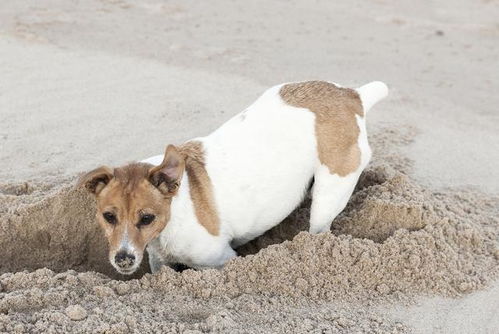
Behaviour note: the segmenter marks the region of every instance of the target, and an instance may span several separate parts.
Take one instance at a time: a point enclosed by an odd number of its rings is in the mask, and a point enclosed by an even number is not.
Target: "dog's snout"
[[[130,254],[125,251],[119,251],[115,256],[115,264],[122,268],[127,268],[132,267],[135,261],[135,256],[132,254]]]

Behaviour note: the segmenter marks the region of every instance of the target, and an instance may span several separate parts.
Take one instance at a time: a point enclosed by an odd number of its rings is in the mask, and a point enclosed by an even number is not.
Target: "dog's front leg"
[[[148,252],[149,258],[149,263],[151,271],[153,274],[159,272],[161,268],[163,265],[167,265],[167,263],[163,263],[163,262],[160,258],[156,256],[154,252]]]
[[[149,261],[150,269],[153,274],[159,272],[162,266],[167,266],[171,267],[176,262],[172,258],[163,252],[158,239],[151,241],[147,246],[147,249]]]

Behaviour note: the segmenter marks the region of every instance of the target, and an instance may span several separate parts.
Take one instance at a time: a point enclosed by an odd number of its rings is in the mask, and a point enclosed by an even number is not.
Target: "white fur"
[[[280,222],[300,204],[312,180],[314,180],[310,233],[327,231],[335,217],[346,205],[360,174],[370,160],[371,152],[367,140],[364,118],[356,117],[360,129],[359,144],[361,151],[361,163],[358,169],[345,177],[330,174],[326,166],[321,165],[318,156],[315,133],[315,115],[307,109],[292,107],[283,102],[279,95],[280,85],[269,89],[247,109],[233,117],[210,135],[196,139],[204,144],[206,169],[211,180],[220,221],[220,235],[212,236],[197,220],[189,193],[189,184],[185,173],[178,193],[172,201],[171,218],[159,237],[148,245],[152,271],[157,271],[162,263],[180,262],[195,268],[220,267],[237,253],[231,248],[242,244],[260,235]],[[384,97],[378,84],[369,84],[358,89],[365,109]],[[143,161],[157,165],[164,159],[159,155]]]
[[[384,98],[388,95],[388,88],[386,84],[382,82],[378,81],[374,81],[362,86],[357,89],[362,101],[364,110],[367,113],[372,107],[372,106]]]

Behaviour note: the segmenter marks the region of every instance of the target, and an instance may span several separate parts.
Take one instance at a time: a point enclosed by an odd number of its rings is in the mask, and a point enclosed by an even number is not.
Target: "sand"
[[[54,1],[44,7],[36,2],[24,0],[0,6],[0,240],[0,332],[207,332],[428,333],[494,333],[499,327],[499,187],[497,115],[497,54],[499,6],[494,2],[387,3],[383,1],[338,3],[297,1],[240,3],[223,1],[204,3],[185,1],[156,2],[92,1],[73,3]],[[116,165],[158,154],[166,144],[206,134],[254,100],[266,87],[279,82],[314,78],[329,79],[345,84],[358,85],[377,78],[390,84],[392,95],[369,115],[368,132],[374,155],[345,211],[334,221],[331,233],[314,236],[308,234],[309,199],[279,226],[237,250],[239,255],[222,270],[176,272],[168,268],[155,275],[148,274],[147,262],[132,279],[116,274],[107,261],[105,241],[94,219],[94,199],[74,186],[77,175],[102,163]]]
[[[334,222],[331,233],[313,235],[307,234],[309,199],[281,224],[264,235],[237,250],[241,256],[229,262],[222,270],[186,271],[178,272],[166,267],[158,275],[145,274],[147,266],[131,280],[115,273],[107,260],[105,241],[94,221],[94,201],[86,192],[75,188],[74,179],[48,190],[27,184],[17,186],[2,186],[0,247],[5,257],[1,267],[1,272],[15,272],[1,275],[0,329],[8,331],[74,331],[121,332],[146,330],[176,332],[187,330],[242,332],[330,331],[335,332],[407,332],[410,328],[395,316],[390,317],[375,307],[397,303],[410,304],[418,294],[458,297],[489,285],[499,276],[499,249],[498,244],[499,200],[468,191],[442,193],[430,191],[419,186],[403,173],[385,163],[373,163],[363,175],[346,209]],[[51,268],[34,270],[39,267]]]

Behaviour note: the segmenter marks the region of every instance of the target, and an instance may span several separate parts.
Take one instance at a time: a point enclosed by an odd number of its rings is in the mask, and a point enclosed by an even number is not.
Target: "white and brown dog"
[[[361,173],[370,160],[371,152],[367,138],[365,120],[366,114],[373,105],[388,94],[387,86],[381,82],[373,82],[356,89],[344,88],[322,80],[296,83],[287,83],[270,88],[248,108],[228,121],[210,135],[191,140],[177,147],[169,145],[164,154],[118,168],[101,167],[82,176],[80,181],[97,199],[97,219],[104,230],[110,245],[109,260],[120,273],[131,274],[140,266],[146,245],[152,272],[158,271],[161,266],[178,262],[194,268],[219,267],[237,255],[233,248],[252,240],[278,224],[299,205],[313,179],[310,225],[310,234],[328,231],[334,218],[344,209]]]

